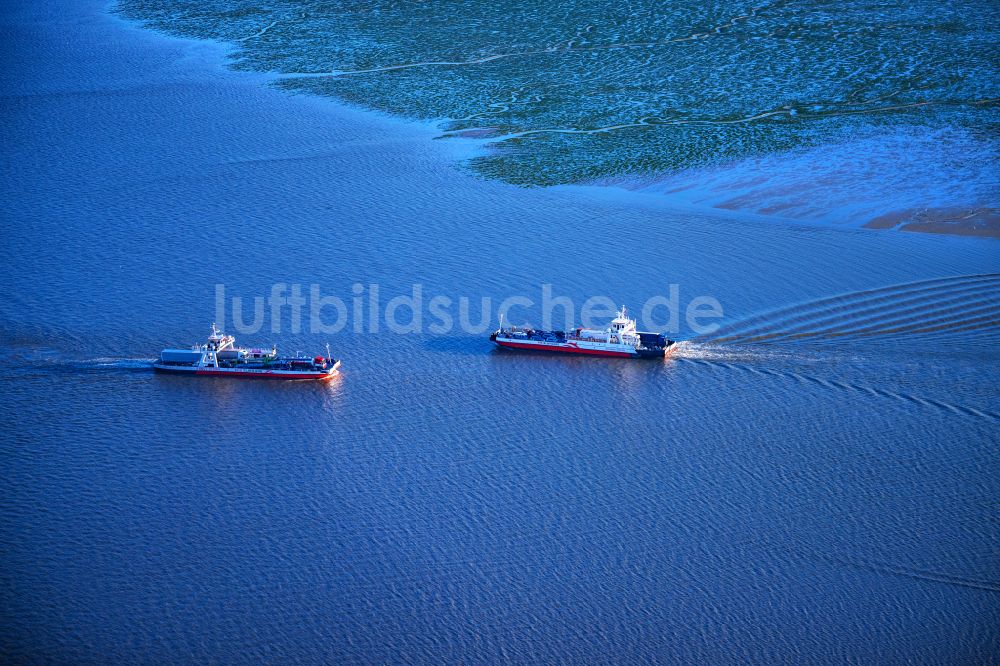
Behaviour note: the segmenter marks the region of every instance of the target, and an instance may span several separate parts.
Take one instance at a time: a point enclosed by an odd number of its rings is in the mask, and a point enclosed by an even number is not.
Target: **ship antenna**
[[[502,332],[503,329],[503,319],[504,315],[502,311],[501,311],[499,315],[499,327]]]
[[[328,362],[332,362],[332,357],[329,343],[326,343],[327,356],[327,360]]]

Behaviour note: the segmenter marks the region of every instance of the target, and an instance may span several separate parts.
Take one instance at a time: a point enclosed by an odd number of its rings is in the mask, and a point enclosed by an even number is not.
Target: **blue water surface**
[[[471,175],[435,126],[408,123],[268,87],[261,75],[226,70],[223,45],[162,37],[110,16],[103,2],[5,4],[0,198],[0,334],[2,614],[0,652],[7,662],[550,663],[979,664],[999,659],[1000,589],[996,503],[998,495],[997,316],[1000,257],[994,240],[789,224],[584,189],[525,189]],[[683,300],[710,294],[724,307],[726,329],[702,338],[684,324],[678,335],[690,341],[670,360],[650,363],[521,355],[492,350],[485,334],[293,333],[287,309],[281,330],[240,340],[314,353],[329,340],[344,362],[342,375],[328,385],[197,380],[152,374],[147,365],[163,346],[199,342],[215,315],[215,284],[244,299],[267,295],[274,282],[313,284],[349,300],[353,284],[379,284],[384,301],[421,283],[426,293],[469,298],[537,295],[543,283],[576,302],[601,294],[635,306],[677,283]]]

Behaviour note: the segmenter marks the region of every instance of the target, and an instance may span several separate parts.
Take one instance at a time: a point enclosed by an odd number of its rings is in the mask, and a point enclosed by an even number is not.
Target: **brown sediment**
[[[969,208],[926,208],[897,211],[876,217],[865,224],[865,228],[880,229],[898,229],[904,231],[969,236],[996,238],[1000,238],[1000,209],[987,207]]]
[[[864,225],[865,228],[878,229],[889,229],[894,228],[912,216],[913,211],[897,211],[876,217],[871,220]]]
[[[774,204],[761,209],[760,212],[765,215],[772,215],[779,214],[789,209],[801,204],[798,202],[786,202],[784,203]]]
[[[715,207],[730,210],[750,210],[763,215],[779,215],[792,208],[801,208],[807,205],[810,200],[810,191],[816,181],[812,183],[769,184],[765,187],[753,189],[716,204]],[[733,189],[742,190],[768,183],[766,177],[735,183]],[[777,202],[765,207],[760,207],[762,202],[769,199],[777,199]]]
[[[995,238],[1000,238],[1000,216],[995,215],[982,223],[946,222],[911,223],[902,226],[900,230],[930,233]]]

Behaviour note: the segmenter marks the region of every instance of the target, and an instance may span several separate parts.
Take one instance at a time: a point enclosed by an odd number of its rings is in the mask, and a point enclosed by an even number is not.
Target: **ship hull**
[[[622,346],[605,343],[589,343],[585,341],[552,342],[527,340],[519,341],[499,338],[494,340],[495,344],[502,348],[518,350],[568,354],[624,358],[662,358],[669,353],[670,347],[660,350],[640,350],[622,345]]]
[[[221,377],[255,379],[284,380],[302,380],[323,381],[331,379],[339,374],[336,366],[328,371],[275,370],[251,368],[220,368],[154,364],[154,369],[158,372],[204,377]]]

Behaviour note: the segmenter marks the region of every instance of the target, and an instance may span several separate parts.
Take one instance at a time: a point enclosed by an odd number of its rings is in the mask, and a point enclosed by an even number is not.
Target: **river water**
[[[441,129],[273,88],[267,75],[229,71],[221,44],[160,36],[112,16],[102,2],[52,2],[5,5],[2,21],[9,61],[4,70],[0,301],[2,460],[3,617],[0,648],[9,661],[437,663],[987,663],[999,658],[1000,586],[997,540],[1000,257],[994,240],[797,224],[594,187],[521,188],[466,170],[462,144],[435,140]],[[268,297],[277,282],[351,299],[378,284],[380,306],[420,285],[424,297],[470,298],[476,320],[482,300],[522,295],[536,301],[516,317],[539,321],[542,284],[577,305],[599,294],[634,308],[677,285],[681,308],[700,295],[715,299],[724,312],[718,331],[700,334],[680,317],[681,350],[663,363],[534,356],[492,350],[485,335],[451,329],[404,334],[349,325],[334,335],[294,329],[290,307],[238,341],[314,353],[330,342],[344,369],[330,385],[199,380],[154,375],[148,365],[162,347],[199,342],[216,316],[217,284],[225,288],[226,328],[233,330],[232,298]]]

